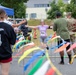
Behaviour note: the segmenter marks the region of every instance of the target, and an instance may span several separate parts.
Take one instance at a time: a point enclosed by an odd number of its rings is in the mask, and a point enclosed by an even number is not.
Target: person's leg
[[[67,52],[69,60],[69,64],[71,61],[71,51]],[[70,44],[66,49],[67,51],[70,47]]]
[[[46,36],[42,39],[45,39],[43,41],[46,49],[49,50],[49,47],[48,47],[46,39],[47,39],[47,36]]]
[[[61,60],[59,64],[64,64],[64,51],[62,51],[61,50],[60,55]]]
[[[71,51],[67,52],[67,53],[69,60],[69,64],[71,61]],[[70,47],[70,46],[69,44],[66,48],[67,51]],[[68,39],[64,41],[69,42],[70,42],[70,39]]]
[[[64,51],[62,51],[59,53],[60,55],[61,60],[59,64],[64,64]],[[62,42],[60,39],[58,42],[58,44],[59,46]]]
[[[43,41],[44,41],[43,37],[40,36],[40,44],[41,48],[44,48],[44,44]]]
[[[10,62],[6,63],[1,63],[1,71],[2,75],[9,75],[10,63]]]
[[[75,41],[75,34],[71,34],[73,35],[70,35],[70,39],[73,45]],[[76,48],[73,49],[74,55],[76,55]]]
[[[72,39],[73,37],[72,42],[74,45],[75,41],[75,34],[73,34]],[[76,48],[73,49],[74,55],[76,55]]]

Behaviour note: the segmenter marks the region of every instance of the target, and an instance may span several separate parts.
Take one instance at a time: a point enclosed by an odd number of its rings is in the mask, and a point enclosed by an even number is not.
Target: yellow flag
[[[57,36],[51,39],[51,41],[52,41],[57,38],[60,38],[60,36]]]
[[[22,60],[29,54],[35,50],[40,50],[40,48],[39,47],[35,47],[30,49],[29,49],[26,51],[24,53],[20,58],[18,61],[19,64],[21,60]]]
[[[47,42],[49,43],[58,38],[62,38],[60,36],[56,36],[52,38]]]
[[[21,42],[22,41],[19,41],[16,43],[15,44],[13,47],[13,51],[14,53],[14,49],[17,47],[15,46]]]

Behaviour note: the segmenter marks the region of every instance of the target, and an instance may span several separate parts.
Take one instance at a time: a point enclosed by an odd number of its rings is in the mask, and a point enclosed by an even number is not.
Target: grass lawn
[[[37,39],[32,38],[32,40],[38,47],[40,44],[40,38],[39,40],[40,34],[38,29],[37,31]],[[48,29],[47,31],[48,37],[49,35],[54,33],[52,29]]]
[[[28,20],[28,25],[33,26],[41,25],[40,24],[41,20],[35,19],[30,19],[32,20]],[[52,22],[50,19],[47,19],[43,21],[46,23],[44,24],[51,25],[51,21]]]

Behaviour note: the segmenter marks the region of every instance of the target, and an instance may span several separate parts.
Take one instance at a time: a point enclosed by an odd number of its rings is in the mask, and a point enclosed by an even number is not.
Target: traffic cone
[[[36,28],[34,28],[34,34],[33,38],[36,39],[37,39],[37,35]]]

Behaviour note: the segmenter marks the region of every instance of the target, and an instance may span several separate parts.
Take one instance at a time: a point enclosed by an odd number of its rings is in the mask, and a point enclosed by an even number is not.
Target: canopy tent
[[[4,9],[7,14],[7,15],[12,16],[14,16],[14,9],[9,8],[2,6],[0,6],[1,9]]]

